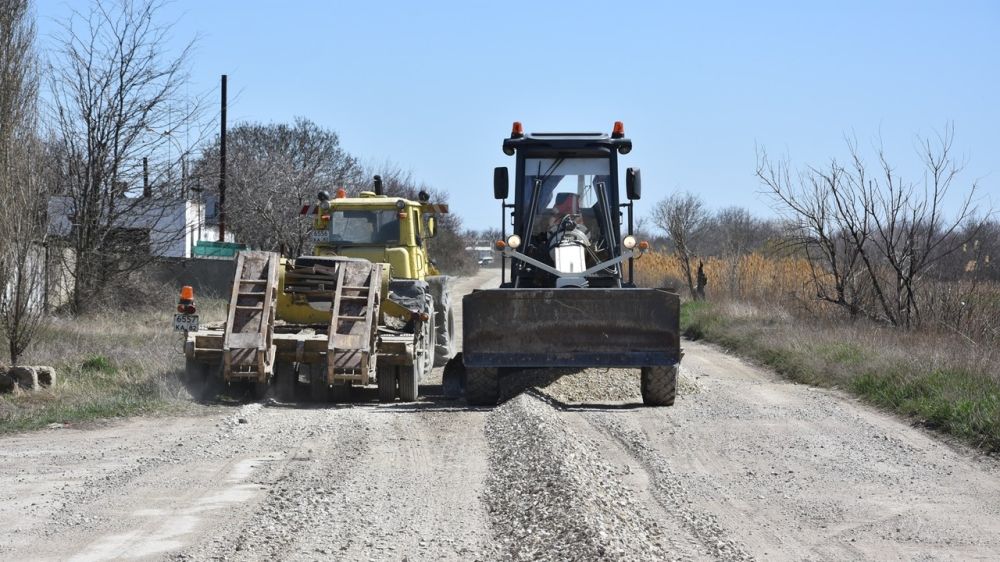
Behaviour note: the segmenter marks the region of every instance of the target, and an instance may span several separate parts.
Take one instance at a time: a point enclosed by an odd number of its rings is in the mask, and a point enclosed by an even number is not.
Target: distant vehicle
[[[480,266],[490,266],[495,263],[495,259],[494,255],[495,251],[493,247],[489,245],[479,245],[475,246],[469,246],[465,248],[466,251],[474,255],[477,262]]]

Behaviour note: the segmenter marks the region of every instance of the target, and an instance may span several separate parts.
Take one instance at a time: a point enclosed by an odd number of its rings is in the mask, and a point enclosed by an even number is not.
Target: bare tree
[[[696,287],[692,263],[696,255],[696,243],[709,218],[708,212],[700,198],[693,194],[685,192],[674,194],[656,204],[652,218],[656,226],[667,234],[680,262],[692,298],[700,298]]]
[[[943,206],[962,168],[951,157],[953,132],[950,127],[935,141],[920,139],[924,167],[923,182],[906,181],[894,170],[882,148],[877,149],[878,170],[871,174],[856,142],[849,141],[850,165],[842,166],[835,159],[824,169],[810,167],[793,178],[787,163],[770,161],[764,151],[759,152],[757,175],[795,225],[794,241],[806,252],[813,267],[813,279],[818,298],[845,308],[853,315],[861,314],[899,326],[908,327],[920,324],[921,304],[918,288],[941,260],[959,249],[979,232],[979,224],[968,226],[978,210],[974,204],[977,186],[974,181],[965,189],[953,214],[947,217]]]
[[[94,2],[88,12],[74,12],[64,25],[59,50],[49,69],[51,102],[57,147],[54,152],[59,172],[59,198],[49,211],[68,220],[60,238],[72,249],[73,308],[79,310],[113,281],[148,264],[162,247],[184,235],[184,225],[168,224],[179,203],[180,188],[161,179],[179,176],[173,173],[183,155],[172,153],[173,132],[193,119],[201,107],[182,96],[190,44],[173,57],[163,52],[171,27],[157,22],[161,3],[153,0],[120,0],[113,3]],[[155,190],[146,183],[147,176],[154,178]]]
[[[315,202],[319,191],[325,190],[332,194],[336,189],[360,182],[362,171],[355,158],[344,150],[336,133],[304,118],[296,118],[293,124],[240,123],[227,133],[227,220],[237,240],[256,248],[278,251],[286,255],[299,255],[310,247],[311,222],[309,217],[300,217],[300,208]],[[217,140],[214,145],[206,149],[196,167],[196,181],[202,185],[213,186],[218,175],[219,144]]]
[[[29,12],[28,0],[0,0],[0,326],[6,339],[11,363],[16,364],[31,342],[44,318],[43,300],[38,281],[43,274],[43,251],[45,187],[41,168],[43,160],[36,129],[37,101],[37,67],[33,47],[35,28]]]

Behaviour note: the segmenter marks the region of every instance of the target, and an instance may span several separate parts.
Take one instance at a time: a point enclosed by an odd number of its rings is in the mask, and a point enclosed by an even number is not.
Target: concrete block
[[[0,393],[8,393],[13,391],[15,387],[16,383],[14,379],[5,372],[0,372]]]
[[[56,372],[54,368],[50,366],[35,366],[34,368],[36,372],[39,386],[44,388],[54,386],[56,383]]]
[[[32,367],[20,366],[15,367],[11,367],[8,372],[8,375],[14,379],[19,387],[28,390],[37,390],[39,387],[38,375],[36,370]]]

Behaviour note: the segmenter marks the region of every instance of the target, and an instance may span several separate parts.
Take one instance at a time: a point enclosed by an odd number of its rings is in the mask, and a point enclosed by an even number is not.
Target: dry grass
[[[739,295],[750,300],[772,300],[776,298],[798,296],[808,289],[811,279],[808,262],[798,258],[768,258],[757,252],[733,260],[711,257],[702,258],[705,273],[709,281],[706,292],[709,297]],[[686,286],[680,262],[673,254],[650,252],[636,261],[636,281],[641,286],[672,286],[680,289]]]
[[[807,261],[791,258],[771,259],[753,253],[738,260],[704,259],[705,272],[709,279],[708,302],[686,302],[682,309],[682,325],[688,338],[709,340],[765,365],[797,382],[845,389],[874,404],[991,451],[1000,451],[1000,286],[984,282],[960,281],[952,282],[926,281],[922,290],[922,327],[909,331],[861,319],[851,319],[843,310],[817,301]],[[653,254],[642,257],[637,266],[637,278],[642,285],[684,287],[679,260],[670,255]]]
[[[42,427],[51,423],[66,423],[154,412],[180,410],[190,403],[190,397],[180,380],[184,365],[181,336],[171,331],[172,310],[152,307],[130,310],[111,310],[74,317],[55,317],[36,340],[25,356],[25,363],[53,365],[57,372],[57,383],[53,388],[0,396],[0,433]],[[203,317],[218,318],[224,313],[223,301],[200,301],[199,310]]]

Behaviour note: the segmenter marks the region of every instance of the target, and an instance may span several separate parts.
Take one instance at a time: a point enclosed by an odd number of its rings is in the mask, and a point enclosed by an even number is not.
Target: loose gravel
[[[599,445],[573,432],[549,405],[529,395],[521,395],[496,408],[487,419],[487,436],[491,471],[487,483],[486,501],[496,536],[502,550],[502,558],[516,560],[631,560],[672,558],[667,554],[676,549],[675,540],[620,481],[622,468],[605,462],[598,453]]]

